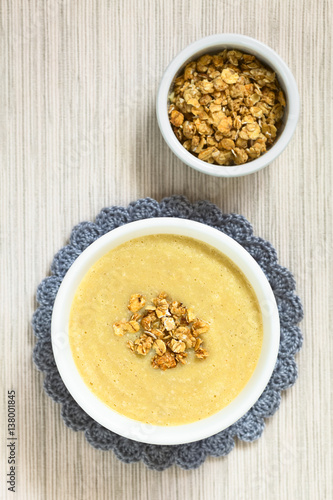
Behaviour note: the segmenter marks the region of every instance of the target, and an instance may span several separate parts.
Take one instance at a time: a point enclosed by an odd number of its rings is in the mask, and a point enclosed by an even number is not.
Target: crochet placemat
[[[184,196],[172,196],[164,199],[159,203],[151,198],[141,199],[131,203],[127,208],[116,206],[105,208],[97,215],[95,222],[82,222],[73,228],[69,243],[56,254],[51,265],[51,275],[42,281],[37,290],[37,300],[40,306],[34,313],[32,324],[35,335],[38,339],[33,354],[34,363],[45,374],[44,387],[47,394],[56,402],[62,405],[61,415],[67,426],[75,431],[84,431],[86,439],[93,447],[103,450],[112,450],[121,461],[128,463],[142,461],[150,468],[161,471],[174,464],[186,469],[193,469],[199,467],[207,456],[220,457],[227,455],[234,447],[236,438],[245,441],[254,441],[260,437],[265,426],[264,419],[273,415],[279,407],[281,398],[281,391],[290,387],[295,383],[297,376],[297,368],[294,357],[302,344],[302,334],[297,325],[303,317],[302,305],[299,298],[295,293],[295,281],[290,271],[278,264],[276,251],[268,241],[254,235],[251,225],[243,216],[235,214],[225,214],[215,205],[208,201],[198,201],[192,205]],[[272,288],[277,302],[281,327],[279,354],[272,376],[265,390],[253,407],[239,420],[229,428],[215,435],[197,442],[182,445],[170,446],[151,445],[124,438],[104,428],[84,412],[71,396],[63,383],[55,364],[51,343],[51,318],[53,305],[56,295],[64,276],[79,254],[99,237],[115,228],[133,221],[153,217],[175,217],[189,219],[201,222],[213,227],[233,238],[247,250],[262,268]]]

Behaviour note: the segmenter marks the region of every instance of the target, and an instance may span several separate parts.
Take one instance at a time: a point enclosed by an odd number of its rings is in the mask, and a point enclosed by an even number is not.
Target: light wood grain
[[[297,500],[310,499],[330,500],[333,496],[331,395],[332,391],[332,294],[332,107],[332,3],[328,0],[247,0],[201,1],[67,0],[1,0],[1,30],[0,143],[1,165],[1,370],[2,402],[8,388],[17,391],[18,459],[16,497],[6,491],[5,408],[1,403],[1,497],[29,500],[110,499],[183,499]],[[143,196],[161,197],[175,193],[184,194],[192,200],[209,199],[227,212],[243,213],[253,224],[257,234],[271,241],[278,251],[280,262],[294,272],[306,313],[302,328],[306,340],[298,358],[300,376],[297,384],[283,395],[280,411],[270,420],[260,441],[249,444],[239,443],[227,459],[208,459],[200,469],[187,472],[174,467],[162,473],[151,471],[141,464],[124,465],[112,453],[94,450],[81,434],[68,430],[61,420],[59,407],[43,393],[43,377],[32,364],[31,353],[35,341],[30,324],[37,284],[47,275],[53,255],[66,241],[74,224],[92,219],[104,205],[124,204]],[[301,91],[302,113],[296,134],[285,152],[268,169],[240,179],[215,179],[191,170],[172,155],[159,133],[155,116],[155,97],[161,74],[174,55],[189,43],[201,37],[218,32],[237,32],[255,37],[274,48],[291,67]]]

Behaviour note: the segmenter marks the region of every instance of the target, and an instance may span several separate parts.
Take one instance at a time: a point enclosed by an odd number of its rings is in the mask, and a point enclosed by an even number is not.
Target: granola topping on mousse
[[[128,306],[129,311],[133,313],[128,321],[118,321],[113,324],[114,335],[121,336],[127,333],[135,333],[140,335],[134,340],[128,340],[127,347],[134,353],[145,356],[153,349],[156,353],[151,362],[152,368],[164,370],[177,367],[177,363],[186,364],[187,354],[186,350],[193,349],[197,358],[204,359],[208,356],[208,352],[202,347],[203,340],[199,336],[209,331],[209,324],[195,316],[193,308],[186,308],[181,302],[171,300],[165,292],[161,292],[151,303],[145,307],[146,299],[142,294],[131,294]]]

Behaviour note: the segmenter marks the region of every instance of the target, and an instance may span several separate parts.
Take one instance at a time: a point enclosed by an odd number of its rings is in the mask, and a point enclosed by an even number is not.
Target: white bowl
[[[199,40],[186,47],[174,58],[165,71],[160,84],[157,97],[156,110],[158,123],[162,134],[167,144],[178,158],[191,167],[201,172],[218,177],[234,177],[243,176],[257,171],[265,167],[278,157],[286,147],[293,135],[298,121],[300,105],[298,89],[294,78],[289,68],[277,53],[266,45],[250,37],[237,34],[217,34]],[[245,164],[236,166],[221,166],[207,163],[198,158],[185,149],[176,137],[169,122],[168,109],[168,97],[175,79],[189,62],[198,58],[205,53],[218,52],[225,49],[236,49],[254,55],[262,62],[274,70],[286,97],[286,106],[282,126],[277,139],[273,146],[265,153],[257,159]]]
[[[106,428],[128,438],[147,443],[171,445],[196,441],[217,433],[235,422],[250,409],[260,396],[267,384],[274,368],[278,351],[280,334],[279,317],[275,299],[270,286],[264,274],[256,262],[245,249],[232,239],[221,232],[215,229],[198,222],[174,218],[152,218],[129,223],[102,236],[82,252],[67,272],[59,289],[53,309],[51,333],[54,356],[60,374],[69,392],[86,413]],[[92,393],[79,374],[74,361],[69,343],[68,328],[71,305],[78,286],[89,269],[107,252],[128,240],[146,235],[161,233],[183,235],[200,240],[214,247],[230,258],[244,273],[253,287],[259,302],[263,318],[263,344],[258,363],[250,380],[238,396],[226,407],[210,417],[194,423],[168,427],[147,425],[121,415],[107,406]]]

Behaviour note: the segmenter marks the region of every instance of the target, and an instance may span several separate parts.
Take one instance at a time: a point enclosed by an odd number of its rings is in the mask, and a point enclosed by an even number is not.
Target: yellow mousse
[[[72,304],[69,325],[70,345],[77,368],[84,381],[93,393],[107,405],[118,413],[145,423],[164,426],[179,425],[197,421],[214,414],[229,404],[242,390],[250,379],[260,356],[263,336],[262,316],[255,293],[243,273],[224,255],[212,247],[192,238],[175,235],[152,235],[131,240],[115,248],[103,256],[90,269],[78,287]],[[112,326],[117,321],[128,318],[129,313],[127,306],[131,294],[140,293],[150,301],[162,291],[188,307],[194,307],[195,315],[209,322],[210,328],[202,337],[209,356],[205,359],[197,359],[193,353],[189,353],[186,364],[165,371],[152,369],[151,360],[155,354],[153,350],[144,356],[131,352],[127,346],[127,342],[136,338],[136,334],[115,335]]]

